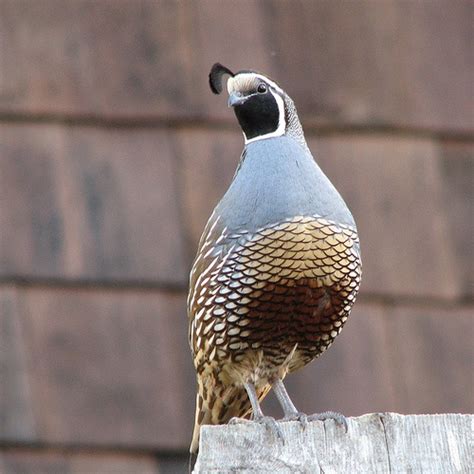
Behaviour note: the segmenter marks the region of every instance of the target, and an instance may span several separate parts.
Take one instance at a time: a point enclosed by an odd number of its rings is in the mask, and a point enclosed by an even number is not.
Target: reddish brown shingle
[[[2,218],[2,231],[0,235],[0,275],[14,277],[98,281],[152,281],[156,283],[184,285],[188,281],[178,203],[178,192],[174,169],[175,165],[169,134],[162,130],[113,130],[82,127],[66,127],[51,125],[0,125],[2,152],[0,160],[0,206]]]
[[[157,461],[150,455],[126,455],[95,452],[75,453],[48,451],[43,452],[38,450],[8,450],[0,453],[0,473],[5,474],[103,474],[109,473],[118,474],[156,474],[160,472]]]
[[[5,34],[2,62],[2,82],[5,92],[0,99],[0,112],[25,114],[96,115],[111,118],[188,118],[227,117],[222,108],[210,100],[206,77],[212,62],[219,61],[234,69],[254,67],[276,77],[294,98],[307,120],[318,123],[397,126],[462,131],[473,130],[472,108],[467,99],[471,94],[471,59],[470,2],[466,0],[422,2],[324,0],[316,2],[263,2],[246,0],[243,4],[206,2],[200,6],[181,2],[135,0],[89,2],[85,0],[45,0],[41,2],[3,1],[0,6],[0,29]]]
[[[244,141],[224,96],[212,96],[206,79],[212,62],[219,61],[232,69],[255,68],[271,74],[295,100],[314,155],[354,211],[361,235],[364,265],[362,296],[341,336],[323,357],[287,380],[297,407],[308,412],[335,408],[349,415],[386,410],[403,412],[472,412],[472,318],[473,150],[471,12],[470,0],[415,2],[360,0],[201,2],[86,0],[0,1],[0,415],[0,473],[165,472],[183,472],[193,419],[195,379],[186,337],[185,291],[188,270],[203,226],[233,176]],[[266,409],[281,416],[270,399]]]
[[[402,407],[401,413],[441,413],[445,412],[462,413],[473,413],[473,383],[472,368],[474,361],[474,351],[472,343],[474,336],[473,307],[446,307],[426,306],[414,307],[399,305],[388,312],[387,326],[390,336],[391,370],[393,379],[398,381],[397,404]]]
[[[26,442],[37,441],[33,407],[33,402],[30,387],[29,372],[26,357],[26,347],[23,335],[24,323],[21,319],[20,314],[22,306],[22,301],[15,287],[0,287],[0,416],[0,442]]]
[[[183,295],[148,291],[115,291],[39,288],[21,292],[24,309],[21,322],[24,329],[25,349],[28,366],[31,396],[39,439],[43,442],[78,445],[91,445],[172,449],[182,448],[188,443],[194,399],[194,377],[191,360],[187,347],[185,304]]]

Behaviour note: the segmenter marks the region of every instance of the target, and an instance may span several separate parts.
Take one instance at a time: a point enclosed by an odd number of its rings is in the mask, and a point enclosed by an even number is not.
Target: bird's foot
[[[236,417],[232,417],[228,422],[229,425],[242,424],[248,423],[252,423],[252,420],[250,420],[246,418]]]
[[[344,427],[346,433],[348,430],[348,425],[346,417],[342,414],[337,412],[331,411],[327,411],[322,413],[307,416],[307,421],[324,421],[328,419],[332,419],[340,426]]]
[[[262,416],[253,419],[252,421],[257,423],[262,424],[266,427],[267,431],[270,431],[276,439],[280,441],[284,444],[284,437],[282,432],[275,419],[275,418],[268,416]]]
[[[227,423],[231,425],[240,424],[256,423],[263,424],[267,430],[271,432],[277,440],[280,440],[284,445],[284,439],[283,434],[275,419],[269,416],[263,416],[255,418],[250,420],[245,418],[235,417],[231,418]]]
[[[289,415],[287,415],[280,421],[296,421],[300,422],[301,426],[302,426],[303,430],[307,428],[308,422],[308,417],[305,413],[301,412],[296,412]]]

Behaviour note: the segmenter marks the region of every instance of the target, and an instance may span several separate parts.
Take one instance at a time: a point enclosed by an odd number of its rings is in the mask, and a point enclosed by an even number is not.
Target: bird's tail
[[[202,380],[198,380],[198,391],[196,401],[195,421],[192,440],[190,448],[190,472],[197,456],[199,444],[200,429],[202,425],[210,424],[211,425],[224,424],[234,417],[248,418],[251,413],[251,405],[245,389],[234,385],[206,387]],[[270,389],[269,385],[258,390],[259,401],[263,399]]]

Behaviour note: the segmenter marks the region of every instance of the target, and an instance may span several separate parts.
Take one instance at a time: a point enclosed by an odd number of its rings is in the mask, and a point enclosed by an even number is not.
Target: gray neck
[[[302,146],[300,141],[288,136],[259,140],[248,144],[237,172],[228,190],[216,208],[217,214],[221,216],[221,224],[233,230],[244,228],[251,230],[298,215],[317,215],[340,223],[354,225],[353,218],[341,197],[314,160],[307,146]]]
[[[298,142],[308,153],[310,153],[309,149],[306,143],[302,126],[297,113],[296,108],[293,101],[286,93],[284,97],[285,107],[286,135],[292,138]]]

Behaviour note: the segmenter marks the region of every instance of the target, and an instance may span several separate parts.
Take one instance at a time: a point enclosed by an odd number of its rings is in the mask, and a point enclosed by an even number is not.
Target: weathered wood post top
[[[312,473],[406,473],[474,473],[473,456],[472,452],[474,416],[455,414],[423,415],[402,415],[393,413],[369,414],[355,418],[348,418],[348,433],[331,421],[309,423],[305,430],[298,422],[278,422],[285,438],[283,443],[263,426],[255,423],[247,423],[234,425],[202,426],[200,450],[194,473],[218,472],[223,473]]]

